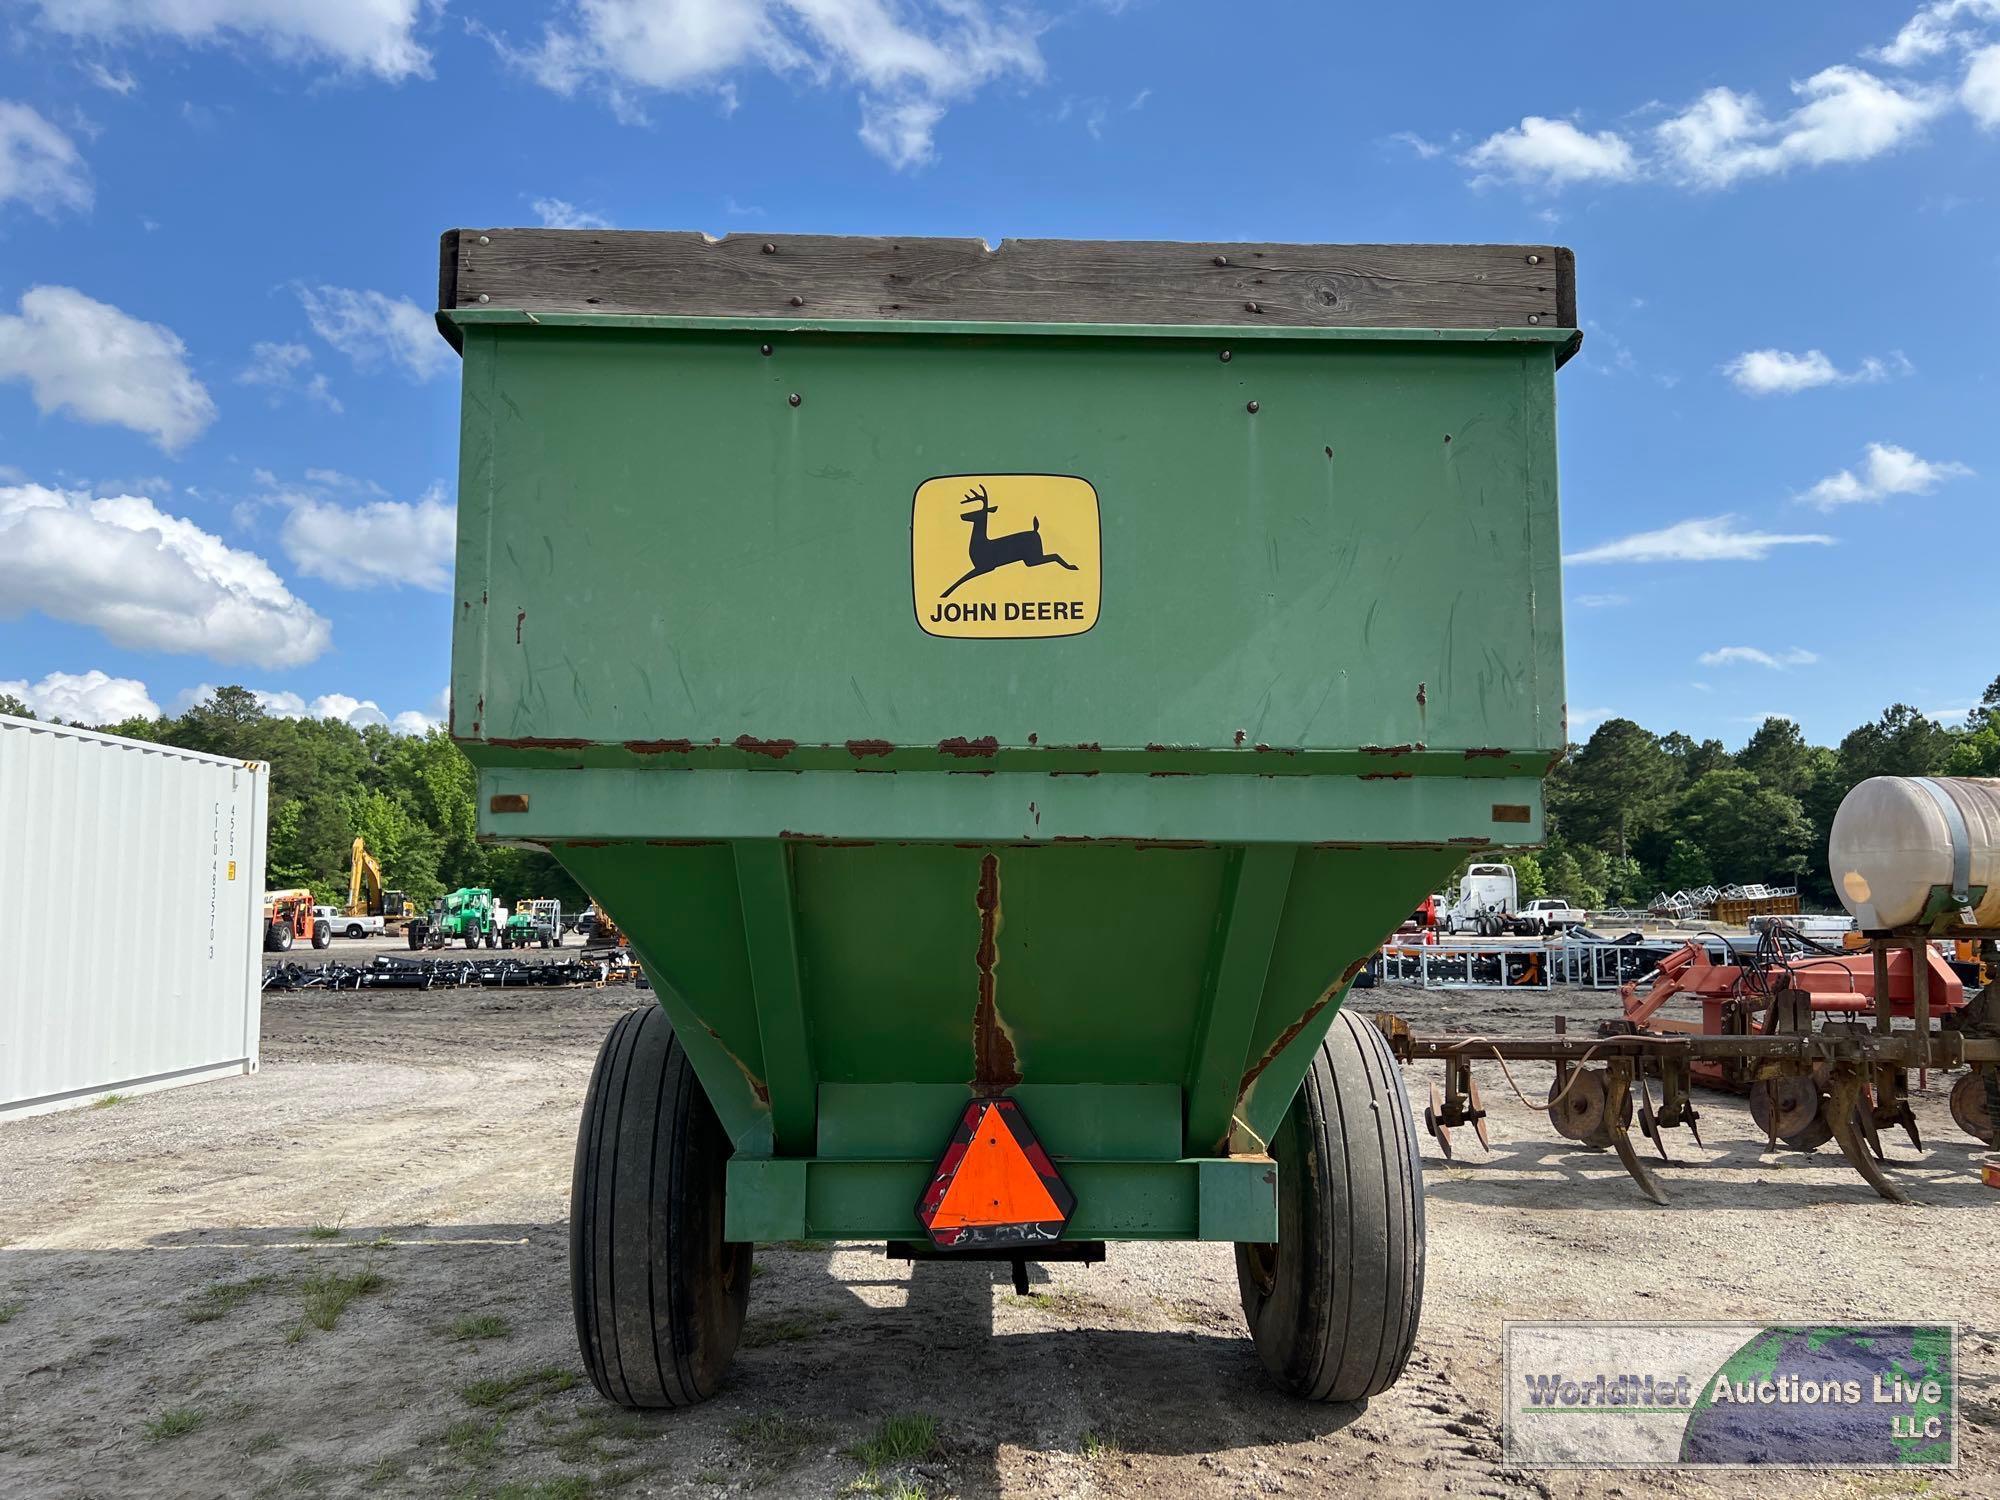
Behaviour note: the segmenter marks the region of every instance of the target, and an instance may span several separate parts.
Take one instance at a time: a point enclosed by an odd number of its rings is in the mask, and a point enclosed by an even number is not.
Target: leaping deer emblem
[[[961,512],[961,520],[970,524],[969,553],[972,569],[942,592],[941,598],[949,597],[963,583],[992,572],[1010,563],[1020,562],[1031,568],[1053,563],[1071,571],[1080,570],[1058,553],[1045,551],[1039,528],[1039,516],[1034,517],[1031,529],[994,537],[989,535],[988,518],[999,510],[990,501],[982,484],[966,495],[963,503],[978,506],[975,510]]]

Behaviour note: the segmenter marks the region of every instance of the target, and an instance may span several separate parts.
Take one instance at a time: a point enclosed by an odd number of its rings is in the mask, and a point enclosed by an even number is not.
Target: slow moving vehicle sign
[[[1035,1137],[1015,1100],[1002,1097],[970,1102],[915,1212],[937,1248],[951,1250],[1010,1248],[1045,1244],[1060,1238],[1076,1201]]]

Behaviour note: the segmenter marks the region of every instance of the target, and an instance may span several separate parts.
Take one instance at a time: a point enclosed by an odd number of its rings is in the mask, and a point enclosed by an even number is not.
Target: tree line
[[[1547,843],[1536,853],[1509,856],[1525,897],[1559,894],[1586,908],[1646,905],[1656,893],[1727,884],[1797,885],[1807,905],[1837,905],[1827,868],[1827,839],[1834,815],[1847,791],[1865,779],[1882,775],[2000,776],[2000,678],[1996,678],[1961,727],[1950,727],[1905,704],[1895,704],[1830,747],[1810,744],[1791,720],[1769,716],[1733,754],[1717,739],[1696,740],[1678,731],[1656,733],[1627,718],[1607,719],[1565,756],[1546,781]]]
[[[1548,840],[1542,850],[1503,856],[1516,867],[1523,898],[1559,894],[1586,908],[1645,905],[1659,891],[1751,882],[1798,886],[1810,904],[1835,903],[1826,867],[1826,837],[1840,800],[1853,785],[1875,775],[2000,776],[2000,677],[1959,728],[1900,703],[1829,747],[1809,744],[1794,722],[1767,717],[1738,752],[1676,731],[1656,733],[1627,718],[1607,719],[1561,760],[1546,782]],[[177,715],[98,726],[110,733],[271,765],[268,878],[271,887],[310,886],[322,901],[345,901],[352,839],[359,834],[384,867],[386,883],[421,904],[459,886],[489,886],[509,904],[528,896],[553,897],[572,908],[587,898],[553,858],[536,851],[481,845],[475,839],[476,772],[442,728],[417,737],[333,720],[268,715],[250,690],[232,685]],[[0,712],[32,718],[20,700],[0,694]]]

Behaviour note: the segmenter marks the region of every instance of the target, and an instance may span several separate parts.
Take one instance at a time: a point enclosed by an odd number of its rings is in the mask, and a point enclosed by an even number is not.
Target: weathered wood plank
[[[1141,241],[1012,240],[991,251],[978,239],[736,235],[717,240],[693,233],[527,229],[454,230],[444,238],[440,306],[691,316],[1018,322],[1417,328],[1574,327],[1573,256],[1552,246],[1199,244]]]

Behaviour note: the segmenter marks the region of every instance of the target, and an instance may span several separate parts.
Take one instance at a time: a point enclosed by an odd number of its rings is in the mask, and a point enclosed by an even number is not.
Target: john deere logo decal
[[[1096,624],[1101,590],[1098,498],[1088,482],[1065,475],[947,475],[926,481],[915,493],[911,533],[914,606],[920,627],[934,636],[968,638],[1030,638],[1081,634]]]

